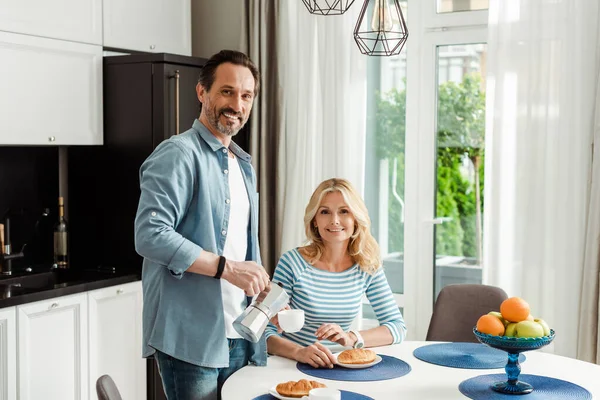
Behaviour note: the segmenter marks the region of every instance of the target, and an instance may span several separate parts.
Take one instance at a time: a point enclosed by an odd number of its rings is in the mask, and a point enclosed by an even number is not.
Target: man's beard
[[[242,117],[241,113],[236,112],[229,108],[223,108],[217,112],[216,107],[211,108],[209,104],[206,110],[206,115],[208,120],[213,127],[219,132],[227,136],[235,136],[243,127],[247,121],[242,120],[238,128],[235,128],[232,126],[222,124],[220,120],[220,116],[225,113],[232,115],[234,115],[239,118],[243,118]],[[225,118],[229,118],[226,115]]]

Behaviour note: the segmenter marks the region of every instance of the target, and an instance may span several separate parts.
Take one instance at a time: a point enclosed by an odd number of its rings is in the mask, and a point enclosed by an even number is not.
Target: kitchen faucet
[[[23,248],[20,252],[12,254],[12,250],[10,232],[10,217],[7,212],[5,217],[4,226],[4,246],[3,250],[0,255],[0,273],[3,275],[12,275],[12,260],[22,258],[24,257]]]

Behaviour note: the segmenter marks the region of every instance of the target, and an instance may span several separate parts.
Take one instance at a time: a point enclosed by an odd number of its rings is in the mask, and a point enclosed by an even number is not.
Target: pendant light
[[[311,14],[328,15],[339,15],[343,14],[348,10],[355,0],[302,0],[308,10]]]
[[[365,0],[358,19],[354,32],[354,37],[361,53],[374,56],[386,56],[399,55],[406,41],[408,36],[408,31],[400,5],[400,0]],[[373,13],[369,19],[367,13],[368,11],[369,3],[374,3]]]

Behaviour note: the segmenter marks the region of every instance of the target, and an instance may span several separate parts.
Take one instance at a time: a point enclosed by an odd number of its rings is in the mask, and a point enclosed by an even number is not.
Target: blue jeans
[[[247,343],[245,339],[228,339],[229,349],[229,367],[225,368],[210,368],[197,366],[174,358],[157,350],[154,356],[158,366],[166,396],[168,400],[220,400],[220,394],[222,386],[226,379],[236,371],[248,364]]]

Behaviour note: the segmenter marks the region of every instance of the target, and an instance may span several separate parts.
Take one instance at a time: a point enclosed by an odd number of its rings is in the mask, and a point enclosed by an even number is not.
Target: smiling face
[[[355,219],[341,192],[337,191],[333,191],[325,195],[320,205],[314,218],[314,223],[318,229],[319,235],[324,242],[335,243],[343,242],[349,240],[354,232],[355,224]]]
[[[230,138],[239,132],[248,120],[254,100],[255,80],[250,70],[246,67],[229,63],[223,63],[216,68],[214,82],[208,92],[201,84],[197,84],[197,94],[202,106],[200,121],[217,137]]]

